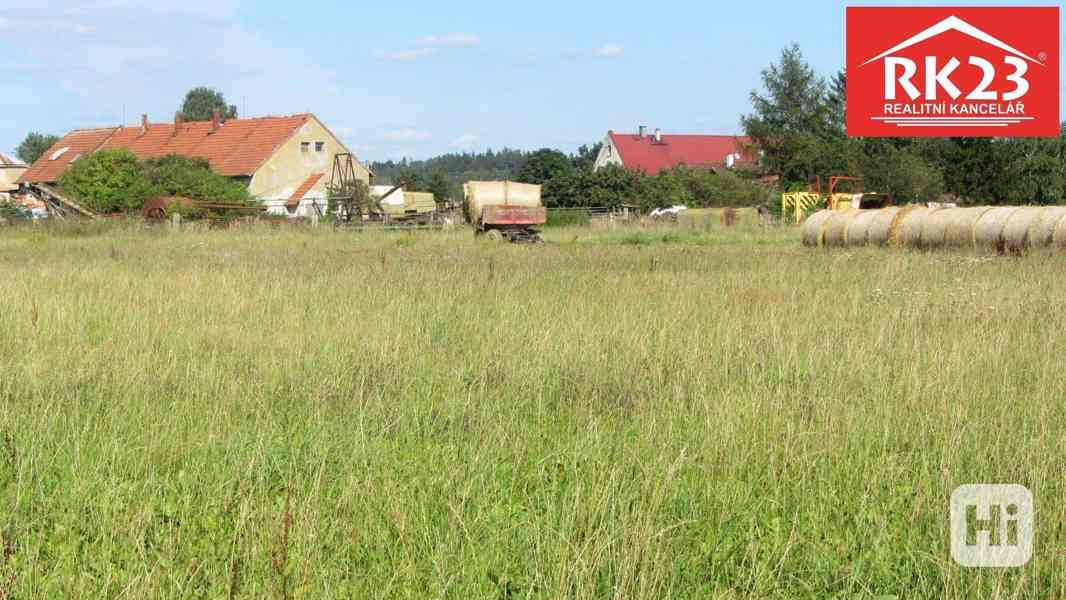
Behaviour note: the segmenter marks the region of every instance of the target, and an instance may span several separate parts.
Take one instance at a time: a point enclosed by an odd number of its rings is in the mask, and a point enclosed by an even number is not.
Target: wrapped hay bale
[[[1022,207],[1015,211],[1008,220],[1004,228],[1002,235],[1006,251],[1017,253],[1023,253],[1028,251],[1030,246],[1030,233],[1042,216],[1044,209],[1039,207]]]
[[[908,218],[910,214],[920,210],[929,210],[924,207],[917,205],[907,205],[900,210],[895,216],[890,225],[887,242],[888,245],[899,247],[903,245],[902,232],[902,224]]]
[[[1052,238],[1052,245],[1055,250],[1066,250],[1066,219],[1062,219],[1056,224]]]
[[[854,218],[858,216],[862,211],[858,209],[846,209],[848,210],[837,211],[828,219],[823,227],[823,242],[824,246],[842,247],[847,245],[846,233],[849,226]]]
[[[884,245],[889,244],[892,227],[898,215],[903,209],[899,207],[890,207],[884,209],[876,210],[867,229],[866,243],[869,245]]]
[[[859,214],[852,218],[845,233],[845,244],[850,247],[866,246],[867,242],[869,229],[873,221],[881,211],[875,210],[862,210]]]
[[[913,248],[918,248],[922,247],[922,232],[925,225],[936,213],[946,209],[936,208],[917,207],[913,210],[909,210],[898,219],[897,224],[897,228],[896,245],[900,245]]]
[[[939,211],[931,217],[922,234],[922,241],[923,247],[930,248],[943,247],[966,248],[972,248],[974,244],[974,238],[973,231],[976,224],[985,213],[990,210],[990,207],[974,207],[970,208],[950,208]]]
[[[1002,235],[1005,227],[1013,214],[1019,209],[1015,207],[997,207],[986,212],[978,221],[974,227],[974,240],[976,248],[985,249],[992,249],[1002,252],[1005,248],[1005,243]]]
[[[830,210],[823,210],[809,217],[804,223],[802,227],[802,240],[804,245],[814,247],[822,246],[823,242],[823,226],[835,213]]]
[[[1040,218],[1030,231],[1030,246],[1033,248],[1041,248],[1051,246],[1055,240],[1055,232],[1056,228],[1066,217],[1066,207],[1044,207]]]

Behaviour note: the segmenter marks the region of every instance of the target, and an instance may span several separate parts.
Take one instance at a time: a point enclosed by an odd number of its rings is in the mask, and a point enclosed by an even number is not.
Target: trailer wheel
[[[495,229],[493,229],[486,232],[485,235],[486,239],[496,242],[502,241],[504,237],[502,232]]]

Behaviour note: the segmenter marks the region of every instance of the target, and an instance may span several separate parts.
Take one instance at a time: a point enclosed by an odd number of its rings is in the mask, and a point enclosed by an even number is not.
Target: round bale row
[[[853,209],[840,211],[825,210],[812,215],[802,226],[802,238],[804,245],[812,247],[841,247],[888,246],[929,249],[946,248],[969,248],[1002,252],[1022,253],[1033,249],[1053,247],[1066,250],[1066,207],[1001,207],[933,208],[912,205],[874,210]]]

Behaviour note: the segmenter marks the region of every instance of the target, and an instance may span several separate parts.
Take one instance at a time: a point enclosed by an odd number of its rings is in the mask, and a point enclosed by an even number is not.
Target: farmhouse
[[[17,183],[20,178],[27,170],[27,166],[17,159],[8,155],[0,153],[0,194],[3,194],[16,191],[19,188]]]
[[[313,114],[301,114],[287,117],[263,117],[223,121],[218,118],[207,122],[185,122],[179,114],[172,123],[150,123],[145,115],[139,127],[117,127],[72,131],[62,138],[22,175],[18,182],[28,184],[54,184],[75,161],[88,154],[105,149],[127,149],[143,160],[173,154],[206,159],[217,173],[246,183],[251,194],[267,205],[271,213],[295,216],[309,216],[317,210],[325,211],[327,188],[335,155],[350,152],[341,141]],[[371,172],[356,160],[356,177],[369,183]]]
[[[647,132],[647,128],[642,126],[636,134],[608,132],[594,166],[595,171],[613,165],[654,175],[662,170],[684,165],[694,168],[716,169],[754,167],[758,162],[758,155],[749,138],[725,135],[664,135],[658,128],[651,136]]]

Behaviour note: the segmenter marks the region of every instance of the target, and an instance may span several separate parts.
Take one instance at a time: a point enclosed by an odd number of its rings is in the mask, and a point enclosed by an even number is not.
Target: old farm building
[[[178,116],[173,123],[149,123],[145,116],[140,126],[76,130],[63,137],[22,175],[20,183],[54,184],[71,164],[83,156],[103,149],[127,149],[142,160],[173,154],[206,159],[217,173],[244,182],[252,195],[265,203],[272,213],[306,217],[325,208],[328,184],[335,155],[350,151],[314,114],[301,114],[287,117],[268,117],[201,122],[185,122]],[[369,182],[370,172],[363,164],[356,162],[356,177]]]

